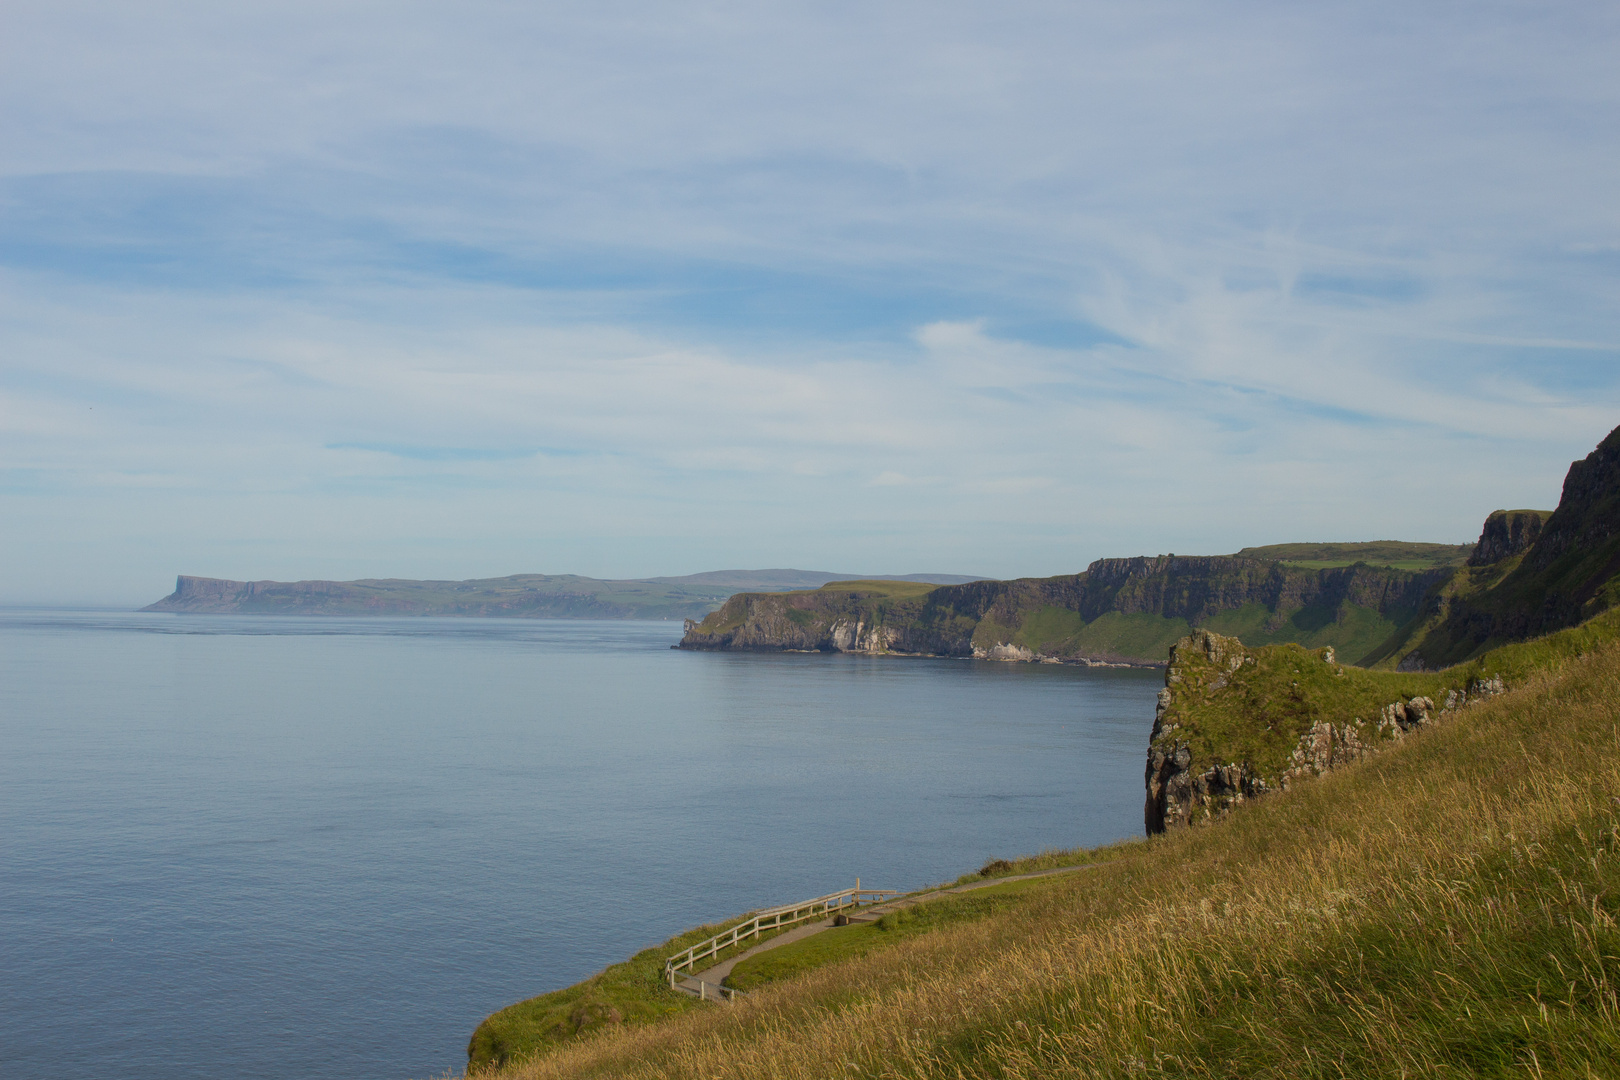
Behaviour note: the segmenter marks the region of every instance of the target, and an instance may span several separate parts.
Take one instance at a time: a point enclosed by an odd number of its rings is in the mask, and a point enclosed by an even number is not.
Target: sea
[[[9,1077],[409,1080],[461,1072],[471,1031],[492,1010],[567,985],[692,926],[854,885],[907,890],[955,878],[990,859],[1113,841],[1142,834],[1143,761],[1162,672],[933,658],[675,652],[679,623],[179,615],[84,611],[0,610],[0,1074]]]

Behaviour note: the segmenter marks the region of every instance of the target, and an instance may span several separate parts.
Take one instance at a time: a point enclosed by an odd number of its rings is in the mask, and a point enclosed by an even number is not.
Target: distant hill
[[[461,581],[425,581],[401,579],[365,579],[343,582],[321,580],[248,582],[180,575],[174,593],[141,610],[152,612],[372,616],[457,616],[582,619],[679,619],[703,617],[740,589],[782,591],[816,588],[833,581],[867,579],[870,575],[782,569],[778,570],[724,570],[677,577],[609,581],[573,575],[525,575]],[[899,575],[895,579],[947,584],[981,580],[968,575]]]

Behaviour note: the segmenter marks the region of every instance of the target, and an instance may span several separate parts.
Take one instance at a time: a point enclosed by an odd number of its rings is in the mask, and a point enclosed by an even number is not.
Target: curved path
[[[834,926],[836,916],[815,922],[801,924],[703,971],[690,974],[676,983],[677,987],[699,996],[718,997],[718,988],[737,964],[760,953],[804,939]],[[947,895],[961,893],[1011,882],[1069,873],[1092,868],[1096,863],[1081,865],[988,879],[911,895],[880,903],[846,917],[849,923],[874,923],[885,914]],[[705,983],[708,988],[707,992],[702,991]]]

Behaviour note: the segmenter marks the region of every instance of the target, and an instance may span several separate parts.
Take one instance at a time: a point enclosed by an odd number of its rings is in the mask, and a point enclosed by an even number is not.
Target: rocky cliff
[[[1448,569],[1409,571],[1363,565],[1309,569],[1260,558],[1162,556],[1098,560],[1076,575],[908,589],[881,582],[831,584],[815,591],[781,594],[739,593],[703,621],[688,623],[681,648],[910,653],[1083,663],[1163,664],[1170,644],[1196,626],[1214,629],[1256,644],[1285,641],[1332,646],[1354,658],[1367,653],[1420,611],[1430,589],[1451,575]]]
[[[1503,643],[1521,641],[1577,624],[1620,603],[1620,431],[1618,427],[1586,458],[1571,464],[1555,511],[1499,511],[1488,518],[1471,564],[1434,592],[1418,620],[1383,651],[1404,670],[1434,669],[1465,660]]]
[[[1160,691],[1146,762],[1145,824],[1149,833],[1217,818],[1254,798],[1359,759],[1471,703],[1501,693],[1514,658],[1438,675],[1405,675],[1343,667],[1331,648],[1309,650],[1293,644],[1250,649],[1235,639],[1201,630],[1182,639],[1171,648],[1164,689]]]
[[[1466,564],[1474,567],[1489,565],[1522,553],[1530,548],[1540,536],[1541,532],[1552,512],[1539,510],[1498,510],[1489,515],[1483,527],[1480,538]]]

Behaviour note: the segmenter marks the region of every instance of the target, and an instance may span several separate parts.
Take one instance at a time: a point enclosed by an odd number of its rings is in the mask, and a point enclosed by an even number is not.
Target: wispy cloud
[[[633,576],[735,565],[896,563],[1004,574],[1069,570],[1100,554],[1209,550],[1303,537],[1465,539],[1496,503],[1547,504],[1565,465],[1620,420],[1620,228],[1611,207],[1620,178],[1620,86],[1611,75],[1620,19],[1606,4],[1310,8],[1268,2],[1033,5],[594,5],[146,4],[13,3],[0,49],[0,402],[1,596],[150,589],[178,569],[245,575],[499,573],[533,568]]]

